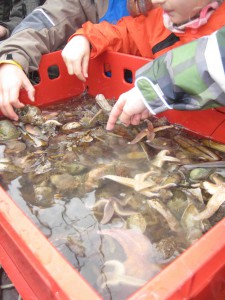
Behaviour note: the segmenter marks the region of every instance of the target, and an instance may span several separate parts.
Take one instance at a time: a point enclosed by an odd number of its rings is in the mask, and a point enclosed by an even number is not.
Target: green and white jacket
[[[140,68],[136,73],[135,85],[139,90],[147,107],[148,107],[152,114],[156,114],[169,109],[182,110],[195,110],[204,109],[221,106],[225,106],[225,27],[223,27],[209,36],[205,36],[199,39],[172,50]]]

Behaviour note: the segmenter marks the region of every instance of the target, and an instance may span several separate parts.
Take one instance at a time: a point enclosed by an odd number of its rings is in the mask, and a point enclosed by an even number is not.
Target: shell
[[[137,214],[132,215],[127,218],[127,227],[130,229],[137,229],[141,231],[143,233],[145,232],[147,225],[146,221],[142,214],[137,213]]]
[[[0,141],[3,141],[11,139],[15,139],[19,137],[21,133],[20,132],[18,129],[11,121],[7,120],[1,120],[0,123]]]
[[[196,181],[203,180],[207,178],[208,178],[208,177],[212,171],[210,169],[200,168],[196,168],[191,171],[189,176],[191,180]]]
[[[53,193],[52,188],[43,186],[38,186],[34,188],[35,198],[35,205],[43,207],[48,207],[52,205],[54,203],[53,198]]]
[[[76,178],[69,174],[65,173],[63,174],[56,174],[51,176],[50,179],[52,184],[61,192],[65,192],[70,191],[76,189],[79,185],[79,181],[76,180]]]
[[[178,247],[175,239],[172,235],[171,237],[167,237],[162,239],[157,243],[154,244],[154,245],[156,252],[156,260],[159,260],[162,264],[162,261],[166,260],[172,257],[174,257],[175,252],[177,256],[178,251],[177,250]]]
[[[25,151],[27,147],[26,144],[20,141],[16,140],[11,140],[6,143],[6,147],[4,153],[6,155],[16,155],[14,154],[19,155],[24,155]]]
[[[81,127],[80,123],[76,122],[70,122],[65,124],[61,127],[61,128],[63,132],[68,132],[72,131]]]
[[[161,150],[165,149],[169,150],[172,149],[173,145],[173,143],[170,139],[162,137],[156,137],[158,138],[154,138],[150,143],[150,141],[146,141],[146,143],[150,146],[155,149]]]
[[[29,105],[25,105],[24,107],[17,109],[15,109],[16,113],[18,114],[19,118],[20,121],[25,124],[29,124],[39,126],[41,126],[44,122],[45,121],[41,111],[39,107]]]

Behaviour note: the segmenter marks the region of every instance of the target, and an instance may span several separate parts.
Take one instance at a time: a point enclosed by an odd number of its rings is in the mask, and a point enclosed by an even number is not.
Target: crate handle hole
[[[112,77],[112,73],[111,66],[109,63],[104,63],[104,67],[103,65],[104,69],[104,73],[106,77]]]
[[[124,80],[128,83],[133,83],[133,75],[132,71],[128,69],[124,69]]]
[[[40,83],[41,79],[40,80],[40,75],[38,71],[33,71],[29,73],[28,77],[30,81],[33,85],[36,85]]]
[[[60,74],[59,68],[58,65],[52,65],[48,67],[48,75],[49,79],[53,80],[54,79],[58,78]]]

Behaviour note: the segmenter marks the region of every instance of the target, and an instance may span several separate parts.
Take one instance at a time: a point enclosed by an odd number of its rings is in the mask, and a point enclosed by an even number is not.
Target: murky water
[[[112,133],[105,132],[105,126],[108,116],[98,113],[100,109],[91,97],[85,96],[41,108],[46,124],[40,126],[16,124],[22,134],[15,141],[20,141],[23,145],[15,143],[10,140],[2,142],[0,146],[0,173],[1,184],[18,205],[60,252],[101,295],[105,299],[125,299],[177,257],[181,253],[192,244],[224,216],[223,198],[218,200],[218,192],[224,189],[225,168],[216,167],[198,168],[184,168],[183,164],[193,164],[212,161],[215,153],[218,160],[223,160],[223,152],[207,148],[210,153],[196,144],[189,145],[184,149],[182,138],[199,143],[198,139],[191,136],[178,127],[164,128],[168,123],[163,119],[155,119],[151,120],[156,131],[153,141],[147,142],[146,128],[150,125],[144,121],[139,127],[126,128],[118,124]],[[212,203],[207,207],[207,202],[213,197]],[[136,135],[139,141],[134,140]]]

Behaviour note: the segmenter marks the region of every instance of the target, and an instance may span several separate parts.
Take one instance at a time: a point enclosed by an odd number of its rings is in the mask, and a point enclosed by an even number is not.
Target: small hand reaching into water
[[[25,74],[24,71],[17,66],[9,63],[4,64],[0,65],[0,108],[3,115],[13,120],[17,121],[18,117],[13,108],[20,108],[25,105],[19,100],[19,94],[21,89],[24,88],[27,92],[28,96],[31,101],[34,101],[35,90],[33,86]]]
[[[149,110],[146,107],[142,99],[141,98],[139,91],[134,87],[134,88],[123,94],[119,97],[112,110],[109,117],[106,128],[108,130],[112,130],[114,127],[118,119],[126,126],[133,125],[137,125],[139,124],[141,120],[148,118],[151,114]]]

